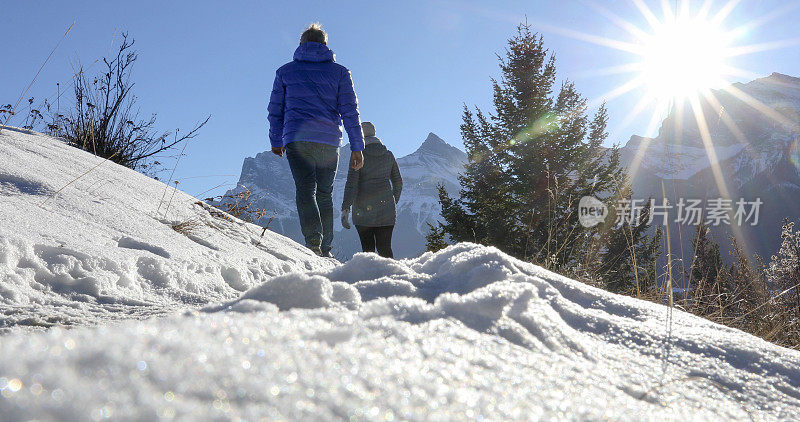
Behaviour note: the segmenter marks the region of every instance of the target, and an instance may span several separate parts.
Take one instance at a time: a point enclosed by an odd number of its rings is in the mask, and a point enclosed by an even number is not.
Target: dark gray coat
[[[365,142],[366,146],[364,150],[364,166],[358,171],[349,168],[344,194],[342,209],[347,209],[353,205],[352,222],[356,225],[370,227],[377,227],[394,225],[396,221],[396,204],[400,198],[403,182],[395,157],[376,137],[366,137]]]

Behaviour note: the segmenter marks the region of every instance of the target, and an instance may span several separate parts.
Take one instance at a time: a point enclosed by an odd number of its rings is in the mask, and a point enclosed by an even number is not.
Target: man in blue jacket
[[[282,157],[286,153],[296,188],[296,201],[302,233],[307,246],[321,256],[332,257],[330,252],[333,236],[333,205],[332,194],[342,136],[341,125],[342,121],[349,137],[351,151],[350,166],[358,171],[363,165],[364,142],[361,130],[357,99],[349,69],[336,63],[333,52],[327,46],[328,36],[317,23],[311,25],[302,33],[299,46],[294,53],[294,60],[282,66],[277,70],[268,108],[270,128],[269,135],[273,153]]]

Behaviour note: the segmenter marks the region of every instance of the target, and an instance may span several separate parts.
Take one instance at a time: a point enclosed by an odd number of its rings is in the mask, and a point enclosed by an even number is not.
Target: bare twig
[[[69,27],[62,37],[51,51],[36,73],[31,81],[24,91],[23,91],[14,107],[12,109],[3,125],[0,125],[0,132],[1,132],[10,119],[16,109],[22,101],[22,100],[35,82],[38,77],[40,73],[48,62],[56,50],[67,36],[75,24],[75,20]]]
[[[64,189],[76,181],[85,176],[100,166],[107,161],[109,161],[115,154],[112,155],[112,156],[105,159],[85,172],[74,179],[59,189],[43,201],[39,206],[43,207],[45,203],[49,200],[54,197]]]
[[[178,164],[186,148],[187,144],[184,144],[180,154],[178,156],[176,160],[176,162],[170,174],[170,176],[166,184],[165,183],[165,188],[158,206],[157,211],[158,212],[159,211],[165,197],[167,190],[169,186],[169,183],[171,183]]]

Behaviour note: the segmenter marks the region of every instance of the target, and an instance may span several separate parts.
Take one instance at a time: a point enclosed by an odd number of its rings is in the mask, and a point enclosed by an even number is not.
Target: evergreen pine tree
[[[492,245],[518,258],[548,265],[556,269],[581,267],[588,245],[600,237],[598,228],[585,228],[579,224],[577,204],[581,197],[591,195],[610,206],[619,181],[625,180],[617,148],[604,149],[601,144],[606,140],[607,110],[603,105],[591,119],[587,115],[587,103],[571,82],[563,82],[555,93],[556,73],[555,59],[545,47],[541,36],[531,32],[530,25],[522,24],[509,42],[504,56],[500,57],[501,80],[492,80],[494,111],[487,116],[479,109],[471,110],[465,106],[461,131],[469,161],[460,179],[462,186],[459,197],[453,198],[440,189],[443,223],[438,227],[456,242],[466,241]]]
[[[599,243],[603,248],[599,254],[598,265],[594,272],[600,278],[607,289],[619,293],[623,293],[635,296],[639,296],[644,292],[653,290],[656,286],[656,263],[659,256],[662,236],[662,231],[659,226],[654,236],[648,236],[647,232],[649,227],[648,222],[650,211],[648,207],[642,207],[641,212],[624,216],[617,216],[618,210],[610,216],[603,228]],[[617,196],[617,202],[630,203],[632,193],[629,186],[625,186]]]
[[[729,295],[729,286],[726,280],[720,279],[719,274],[723,267],[719,244],[714,240],[707,225],[701,223],[696,230],[691,243],[695,254],[689,270],[689,278],[690,282],[688,296],[696,313],[703,315],[709,315],[716,314],[724,308],[723,303],[725,297]]]
[[[426,240],[426,247],[427,251],[434,252],[441,250],[448,246],[448,244],[445,239],[446,235],[445,231],[439,227],[428,223],[429,231],[425,236]]]
[[[771,258],[767,272],[771,283],[784,297],[782,301],[787,303],[789,307],[800,313],[800,231],[794,231],[794,222],[784,219],[781,232],[781,245],[777,253]]]

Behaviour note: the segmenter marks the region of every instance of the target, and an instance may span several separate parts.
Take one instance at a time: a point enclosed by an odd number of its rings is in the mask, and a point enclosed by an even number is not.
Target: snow
[[[646,170],[657,178],[687,180],[716,165],[726,166],[726,161],[732,161],[730,180],[740,186],[754,178],[765,169],[773,168],[783,157],[790,144],[797,139],[800,129],[797,122],[800,111],[800,78],[774,73],[769,76],[744,83],[734,83],[731,88],[712,92],[714,101],[700,100],[710,143],[704,142],[694,109],[687,104],[678,107],[670,114],[670,118],[682,123],[677,133],[671,133],[669,120],[664,121],[658,135],[654,138],[633,135],[622,149],[623,161],[632,173],[642,169]],[[737,130],[733,132],[723,119],[724,114]],[[716,160],[712,160],[710,147]]]
[[[46,327],[55,324],[85,324],[88,319],[97,323],[121,317],[146,316],[168,312],[188,306],[233,298],[267,277],[291,271],[330,267],[332,262],[317,258],[306,249],[286,238],[269,231],[261,238],[261,228],[232,218],[201,203],[197,199],[140,174],[88,154],[52,138],[13,131],[6,128],[0,132],[2,151],[0,155],[0,264],[0,330],[20,325]],[[180,234],[172,226],[185,222],[185,230]]]
[[[393,260],[362,253],[342,265],[307,254],[299,245],[268,231],[263,240],[258,227],[216,216],[178,191],[167,215],[157,209],[165,185],[107,162],[39,207],[44,198],[99,161],[48,137],[2,131],[0,164],[3,186],[0,261],[2,323],[9,328],[0,338],[0,420],[152,420],[156,419],[271,420],[450,420],[473,419],[506,420],[556,419],[561,420],[797,420],[800,416],[800,353],[775,346],[747,334],[663,306],[605,292],[510,257],[494,248],[464,243],[411,259]],[[208,244],[204,246],[173,230],[169,223],[192,218],[204,222],[194,235]],[[49,317],[61,325],[44,330],[25,329],[30,320],[46,325]],[[110,179],[109,187],[91,195],[88,186]]]
[[[704,147],[695,147],[688,145],[665,144],[662,138],[655,138],[632,137],[625,148],[631,162],[630,168],[634,170],[639,168],[650,169],[657,178],[686,180],[717,163],[722,162],[736,156],[746,149],[742,144],[725,145],[714,145],[713,149],[716,160],[712,162],[708,150]]]

